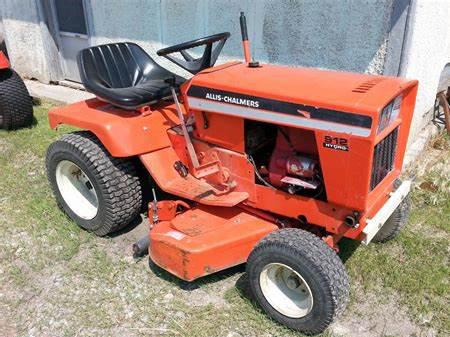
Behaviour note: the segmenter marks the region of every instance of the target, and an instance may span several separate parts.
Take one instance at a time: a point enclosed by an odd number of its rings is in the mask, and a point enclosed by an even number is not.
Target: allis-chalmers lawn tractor
[[[8,130],[16,129],[22,127],[31,126],[33,119],[33,110],[32,101],[24,83],[17,73],[11,68],[8,59],[2,51],[0,51],[0,128]]]
[[[240,16],[245,62],[236,61],[214,66],[229,33],[221,33],[162,49],[156,52],[195,75],[187,80],[161,67],[136,44],[126,42],[96,46],[81,51],[78,58],[80,74],[85,88],[98,97],[50,111],[49,119],[52,129],[64,123],[86,130],[65,135],[49,147],[46,162],[49,179],[59,206],[80,226],[99,235],[106,235],[125,226],[139,214],[145,193],[139,171],[145,171],[159,189],[149,199],[148,212],[150,228],[147,240],[139,241],[134,248],[145,246],[153,263],[184,280],[190,281],[245,262],[251,292],[255,300],[271,318],[291,328],[311,335],[324,330],[345,307],[349,293],[349,280],[343,264],[337,254],[339,240],[344,237],[368,243],[372,241],[383,242],[394,238],[405,223],[409,209],[408,196],[411,182],[399,180],[417,91],[417,82],[399,78],[261,64],[251,59],[245,16]],[[201,57],[195,57],[188,49],[205,46]],[[157,201],[157,194],[174,196]]]

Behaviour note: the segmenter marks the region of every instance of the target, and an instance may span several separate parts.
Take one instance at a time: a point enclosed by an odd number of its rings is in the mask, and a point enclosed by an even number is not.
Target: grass
[[[51,194],[45,175],[45,151],[49,144],[71,128],[63,127],[56,132],[48,128],[47,113],[52,104],[44,101],[42,105],[35,108],[36,123],[32,128],[10,132],[0,131],[0,292],[0,331],[6,336],[167,336],[299,336],[271,321],[248,299],[245,276],[242,267],[187,284],[156,268],[149,268],[147,260],[135,261],[130,257],[130,244],[135,240],[133,231],[111,238],[98,238],[80,229],[59,211]],[[417,335],[433,332],[437,336],[450,334],[449,308],[450,166],[450,139],[445,136],[440,136],[432,142],[420,164],[408,173],[416,175],[412,212],[408,225],[397,239],[386,244],[355,247],[355,242],[347,241],[342,243],[343,256],[351,251],[345,263],[352,280],[351,302],[345,314],[324,336],[348,335],[357,337],[362,328],[367,336],[392,335],[404,336],[412,330]]]

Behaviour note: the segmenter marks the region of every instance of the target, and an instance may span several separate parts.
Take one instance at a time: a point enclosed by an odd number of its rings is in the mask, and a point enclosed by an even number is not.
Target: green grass
[[[114,238],[98,238],[80,229],[59,211],[50,191],[45,174],[45,152],[49,144],[71,128],[63,127],[56,132],[48,128],[47,113],[52,104],[44,101],[43,105],[35,107],[36,124],[32,128],[10,132],[0,131],[0,318],[0,334],[10,336],[32,335],[37,336],[150,336],[299,336],[270,320],[249,300],[243,268],[235,268],[230,272],[211,276],[189,285],[156,268],[149,268],[146,259],[136,262],[130,258],[129,246],[132,241],[128,233]],[[378,327],[367,326],[367,318],[382,315],[381,308],[394,305],[394,309],[404,314],[420,332],[432,330],[438,336],[450,334],[449,316],[450,290],[449,282],[450,192],[450,142],[448,137],[440,136],[431,145],[426,155],[432,158],[423,173],[417,176],[413,198],[413,208],[408,225],[396,240],[382,245],[356,246],[353,241],[342,242],[342,255],[352,280],[351,302],[347,311],[338,323],[350,329],[365,325],[368,330],[378,331]],[[337,335],[332,329],[323,336]],[[389,324],[397,324],[395,316]],[[390,331],[381,333],[388,337]]]

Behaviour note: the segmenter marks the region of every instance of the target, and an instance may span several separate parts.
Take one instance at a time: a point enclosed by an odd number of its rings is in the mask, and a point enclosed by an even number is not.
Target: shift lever
[[[198,168],[200,166],[199,161],[191,140],[186,126],[184,118],[175,88],[176,86],[176,80],[174,76],[165,80],[170,86],[171,93],[176,106],[178,117],[180,121],[182,132],[185,139],[187,150],[194,168]]]

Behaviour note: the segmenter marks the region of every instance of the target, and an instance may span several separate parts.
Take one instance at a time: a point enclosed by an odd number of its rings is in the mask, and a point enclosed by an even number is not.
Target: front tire
[[[250,285],[250,289],[255,300],[269,316],[278,322],[292,329],[308,335],[313,335],[323,332],[329,325],[345,308],[349,293],[349,279],[342,262],[333,250],[322,240],[316,236],[304,230],[290,228],[279,230],[270,234],[259,242],[250,255],[247,262],[247,271]]]
[[[61,139],[51,144],[48,149],[46,159],[47,175],[58,205],[65,213],[81,227],[100,236],[114,232],[128,225],[139,213],[142,201],[142,194],[140,181],[133,163],[130,159],[112,157],[94,134],[86,131],[80,131],[64,135]]]
[[[11,130],[32,125],[33,119],[33,111],[32,100],[24,83],[17,73],[11,69],[0,71],[0,127],[1,127],[7,130]]]
[[[395,210],[378,232],[374,237],[372,241],[376,243],[384,243],[394,239],[398,236],[400,232],[406,224],[409,216],[410,211],[411,203],[410,195],[408,194],[402,201]],[[396,189],[403,183],[399,179],[394,182],[394,188]]]

